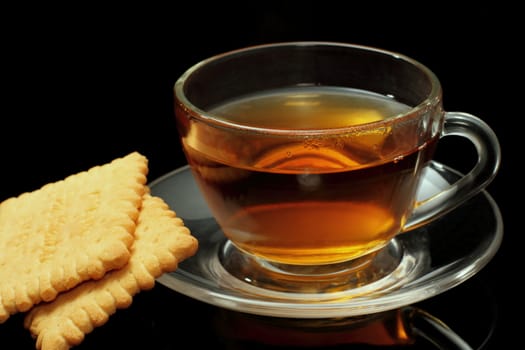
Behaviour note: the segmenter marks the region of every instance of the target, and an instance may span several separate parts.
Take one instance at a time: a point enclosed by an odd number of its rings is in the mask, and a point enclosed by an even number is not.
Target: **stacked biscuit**
[[[0,202],[0,311],[0,327],[12,314],[26,312],[24,325],[36,339],[36,349],[68,349],[82,342],[86,334],[107,322],[110,315],[130,305],[135,294],[153,287],[157,277],[166,272],[174,271],[181,261],[195,254],[198,244],[184,224],[161,198],[151,195],[146,184],[148,161],[143,155],[134,152],[111,162],[68,177],[60,181],[48,184],[39,189]]]

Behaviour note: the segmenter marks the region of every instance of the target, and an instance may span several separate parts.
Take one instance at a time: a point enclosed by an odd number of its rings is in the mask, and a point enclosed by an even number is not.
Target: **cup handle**
[[[481,191],[492,181],[499,169],[501,154],[498,138],[492,129],[483,121],[477,117],[467,113],[459,112],[446,112],[444,119],[444,125],[440,138],[452,135],[464,137],[474,144],[478,157],[477,162],[471,170],[447,188],[429,197],[415,203],[414,209],[403,228],[403,233],[424,225],[454,209]]]

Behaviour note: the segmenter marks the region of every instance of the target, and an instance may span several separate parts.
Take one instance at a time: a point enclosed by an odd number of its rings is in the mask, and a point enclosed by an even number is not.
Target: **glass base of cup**
[[[395,239],[382,249],[356,259],[340,263],[314,266],[295,265],[272,262],[249,254],[239,249],[227,239],[218,252],[218,261],[224,270],[223,275],[227,274],[244,284],[243,288],[251,288],[246,285],[266,291],[282,292],[301,295],[304,299],[304,294],[315,294],[330,295],[341,292],[347,297],[354,295],[361,295],[380,290],[387,290],[399,282],[399,277],[414,273],[415,268],[422,265],[416,263],[417,257],[411,256]]]

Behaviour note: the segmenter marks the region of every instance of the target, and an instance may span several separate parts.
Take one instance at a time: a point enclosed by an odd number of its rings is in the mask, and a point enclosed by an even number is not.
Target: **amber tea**
[[[381,248],[401,229],[413,205],[417,170],[431,157],[433,143],[420,145],[415,141],[418,125],[408,123],[398,131],[387,121],[406,112],[411,108],[396,101],[392,98],[354,89],[310,87],[289,88],[243,97],[217,106],[208,112],[217,118],[258,129],[263,135],[265,130],[304,130],[333,129],[384,121],[371,131],[367,129],[360,132],[358,127],[350,133],[331,137],[311,137],[307,132],[299,138],[277,137],[270,140],[263,137],[239,135],[226,137],[219,129],[196,123],[183,139],[185,151],[197,181],[226,236],[240,249],[276,262],[291,264],[327,264],[349,260]]]

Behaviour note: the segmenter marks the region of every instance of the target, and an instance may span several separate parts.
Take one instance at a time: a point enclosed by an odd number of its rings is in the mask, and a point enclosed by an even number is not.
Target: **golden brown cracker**
[[[131,258],[125,267],[108,273],[100,280],[85,282],[68,292],[61,294],[52,302],[36,306],[27,314],[24,324],[37,339],[37,349],[48,350],[68,349],[82,341],[87,333],[91,332],[94,328],[105,324],[110,316],[118,309],[126,308],[131,304],[133,296],[142,290],[151,289],[155,283],[155,279],[165,272],[174,271],[181,261],[195,254],[198,246],[197,240],[191,235],[189,230],[161,198],[145,194],[137,225]]]
[[[107,164],[96,166],[40,188],[3,201],[0,206],[0,323],[5,322],[14,313],[26,311],[39,302],[53,300],[59,292],[69,290],[84,280],[101,278],[107,271],[121,267],[128,262],[138,216],[144,193],[148,166],[147,159],[136,151],[122,158],[118,158]]]

